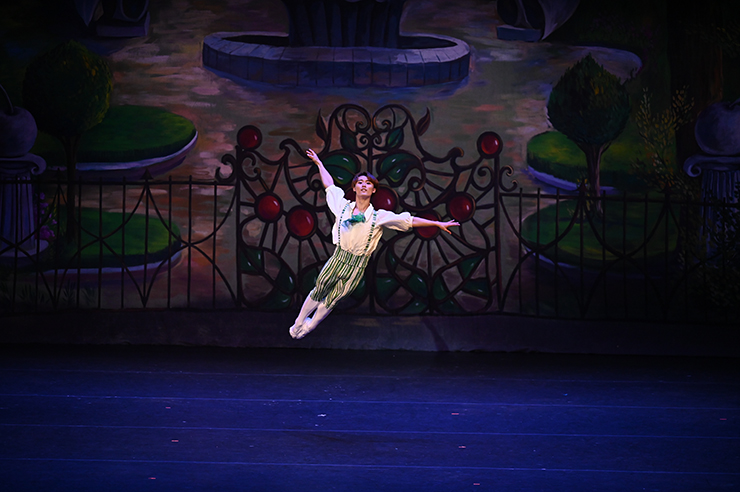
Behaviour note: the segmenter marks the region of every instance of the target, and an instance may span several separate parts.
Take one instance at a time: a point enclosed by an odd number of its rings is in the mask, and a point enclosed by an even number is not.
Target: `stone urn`
[[[77,12],[86,26],[94,28],[97,35],[103,37],[138,37],[147,35],[150,21],[149,6],[149,0],[73,0]]]
[[[17,157],[22,156],[29,152],[34,145],[37,134],[37,128],[35,120],[31,114],[27,110],[13,105],[5,89],[0,84],[0,157]]]
[[[697,143],[703,152],[709,155],[726,156],[740,156],[740,98],[733,102],[720,102],[712,104],[702,111],[698,117],[695,126],[695,135]]]
[[[497,13],[506,24],[497,28],[498,38],[504,40],[516,40],[533,42],[543,40],[549,36],[552,32],[562,25],[572,16],[581,0],[497,0]]]

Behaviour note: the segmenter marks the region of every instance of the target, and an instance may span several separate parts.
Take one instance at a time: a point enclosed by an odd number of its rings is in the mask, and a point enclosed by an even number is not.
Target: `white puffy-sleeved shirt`
[[[326,190],[326,198],[328,206],[336,218],[332,231],[332,242],[337,245],[339,230],[341,226],[341,249],[360,256],[364,253],[371,227],[374,209],[371,204],[364,213],[365,223],[343,224],[348,219],[354,214],[355,202],[351,202],[344,197],[344,191],[335,185],[331,185]],[[408,231],[412,226],[412,215],[408,212],[397,214],[380,208],[377,212],[377,218],[374,231],[367,252],[368,256],[376,249],[383,233],[383,228],[387,228],[402,231]],[[346,204],[350,205],[345,210]],[[339,216],[344,211],[343,217]]]

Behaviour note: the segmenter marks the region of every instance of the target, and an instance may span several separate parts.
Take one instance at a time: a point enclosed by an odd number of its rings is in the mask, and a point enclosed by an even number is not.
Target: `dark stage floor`
[[[680,491],[740,490],[740,371],[737,359],[504,354],[135,347],[9,346],[0,346],[0,490],[7,491],[303,491],[634,491],[645,490]]]

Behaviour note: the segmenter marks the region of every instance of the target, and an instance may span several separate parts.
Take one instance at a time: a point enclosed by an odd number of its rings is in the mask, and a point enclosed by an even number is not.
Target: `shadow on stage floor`
[[[737,359],[492,353],[451,353],[277,349],[229,349],[168,347],[0,345],[0,482],[5,491],[175,491],[186,490],[251,491],[537,491],[740,490],[740,371]]]

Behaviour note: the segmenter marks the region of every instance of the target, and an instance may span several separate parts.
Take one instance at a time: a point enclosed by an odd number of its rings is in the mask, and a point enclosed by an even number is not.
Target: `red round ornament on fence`
[[[261,145],[262,139],[261,131],[257,127],[250,125],[241,128],[237,135],[237,139],[238,145],[247,150],[253,150]]]
[[[478,138],[478,148],[480,153],[485,157],[490,158],[494,157],[500,153],[502,149],[502,141],[498,134],[491,132],[485,132]]]
[[[475,202],[473,198],[466,193],[461,193],[453,196],[449,201],[447,205],[448,214],[457,221],[461,223],[471,219],[475,212]]]
[[[315,232],[317,221],[313,213],[305,208],[300,207],[296,207],[289,212],[286,221],[287,227],[291,234],[302,239],[309,237]]]
[[[263,222],[275,222],[280,216],[282,212],[282,203],[278,196],[270,193],[261,195],[257,200],[255,208],[256,214]]]
[[[372,204],[375,209],[379,209],[391,211],[395,211],[398,204],[398,195],[391,189],[381,185],[372,196]]]

